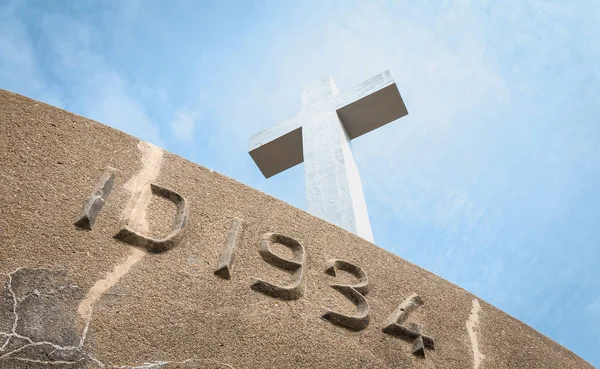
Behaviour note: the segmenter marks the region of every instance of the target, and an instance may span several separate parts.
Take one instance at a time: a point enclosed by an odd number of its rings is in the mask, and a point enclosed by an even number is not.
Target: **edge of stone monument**
[[[165,150],[166,155],[175,157],[200,169],[218,177],[222,180],[232,183],[235,186],[242,186],[245,190],[255,191],[259,193],[270,202],[272,202],[293,208],[297,211],[300,211],[303,216],[312,218],[326,228],[335,228],[339,232],[344,232],[345,235],[353,239],[358,243],[366,243],[375,246],[389,256],[395,259],[399,259],[403,263],[408,264],[411,268],[432,276],[438,282],[446,283],[459,291],[461,291],[472,299],[476,300],[482,303],[486,309],[491,309],[507,318],[516,322],[525,330],[536,335],[544,341],[548,341],[554,344],[568,356],[574,357],[591,366],[590,364],[559,343],[553,340],[514,317],[506,313],[453,283],[444,279],[437,275],[406,260],[399,256],[353,234],[339,227],[311,215],[305,211],[297,208],[285,202],[256,189],[196,163],[190,161],[178,155],[169,152]],[[52,109],[59,110],[79,119],[108,128],[117,132],[121,135],[136,141],[140,140],[120,130],[70,112],[64,109],[56,107],[4,89],[0,89],[0,98],[5,100],[5,98],[19,100],[26,104],[42,104]]]

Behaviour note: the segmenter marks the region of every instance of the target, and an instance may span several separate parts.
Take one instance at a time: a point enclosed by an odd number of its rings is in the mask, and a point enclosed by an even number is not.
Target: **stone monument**
[[[369,241],[374,242],[358,169],[353,158],[351,148],[351,140],[393,121],[408,114],[404,103],[390,73],[386,71],[341,94],[330,76],[313,82],[301,88],[302,111],[294,118],[275,125],[253,136],[250,141],[250,154],[265,177],[270,177],[304,161],[307,209],[309,213],[335,224]]]
[[[114,129],[54,107],[0,89],[0,368],[135,368],[139,369],[208,368],[449,368],[499,369],[510,368],[593,368],[564,347],[462,289],[334,225],[244,185]]]

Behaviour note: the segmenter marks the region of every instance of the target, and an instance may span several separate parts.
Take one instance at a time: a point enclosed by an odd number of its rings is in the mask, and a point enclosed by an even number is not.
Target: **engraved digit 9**
[[[258,278],[252,278],[251,288],[272,297],[279,298],[285,300],[294,300],[304,296],[304,288],[302,284],[304,269],[304,264],[306,256],[303,246],[296,240],[290,237],[281,234],[273,233],[267,233],[262,236],[259,253],[266,262],[280,269],[292,272],[292,282],[284,286],[277,285]],[[287,259],[277,255],[272,252],[270,247],[272,243],[278,243],[291,249],[294,255],[294,260]]]

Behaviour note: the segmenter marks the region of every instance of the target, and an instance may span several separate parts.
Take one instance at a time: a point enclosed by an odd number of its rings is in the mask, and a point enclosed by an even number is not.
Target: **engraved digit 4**
[[[434,349],[434,339],[421,333],[422,329],[422,325],[414,323],[409,323],[408,327],[403,325],[402,324],[414,310],[423,305],[421,297],[416,294],[412,294],[402,302],[399,306],[388,318],[386,322],[386,326],[383,328],[383,332],[406,340],[413,340],[413,347],[412,351],[416,356],[425,357],[425,348]]]
[[[279,298],[285,300],[294,300],[299,298],[304,295],[304,289],[302,285],[305,257],[306,259],[305,251],[302,245],[296,240],[290,237],[281,234],[273,233],[267,233],[262,236],[259,253],[263,259],[270,264],[284,270],[292,272],[292,282],[284,286],[277,285],[257,278],[252,278],[251,288],[272,297]],[[271,243],[278,243],[291,249],[294,255],[295,260],[286,259],[273,253],[270,248]]]
[[[324,273],[334,276],[336,275],[336,269],[344,270],[352,274],[358,279],[358,283],[352,285],[332,284],[331,287],[335,289],[351,300],[358,310],[357,314],[352,316],[339,313],[328,309],[322,318],[329,321],[334,324],[344,327],[348,329],[358,331],[367,327],[370,319],[370,308],[368,302],[364,296],[368,291],[368,278],[365,272],[359,267],[346,261],[337,259],[327,260],[328,267]]]

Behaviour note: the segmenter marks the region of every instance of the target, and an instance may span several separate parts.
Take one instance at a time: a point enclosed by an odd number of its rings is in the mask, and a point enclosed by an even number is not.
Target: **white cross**
[[[294,118],[275,125],[253,136],[250,140],[249,153],[265,177],[268,178],[300,163],[305,162],[306,201],[308,212],[373,242],[373,238],[360,178],[351,150],[351,140],[408,114],[397,87],[390,73],[386,71],[340,94],[331,77],[317,80],[301,88],[301,96],[303,107],[300,113]]]

